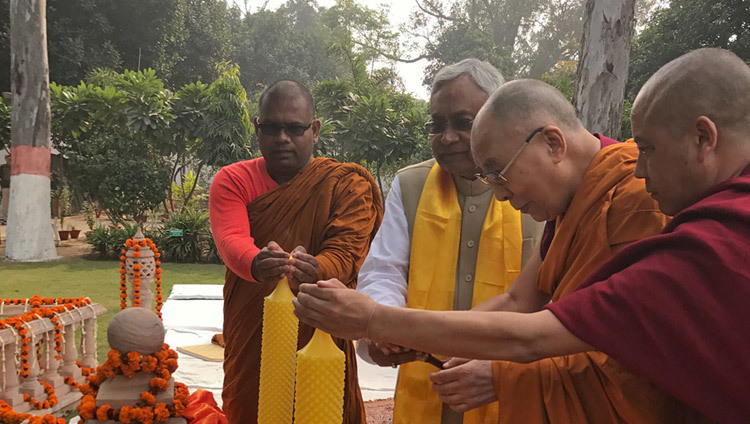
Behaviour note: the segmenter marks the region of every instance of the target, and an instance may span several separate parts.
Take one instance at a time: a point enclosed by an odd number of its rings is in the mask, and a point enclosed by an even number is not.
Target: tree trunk
[[[50,200],[50,164],[51,158],[49,81],[46,33],[46,0],[10,0],[11,38],[11,81],[12,103],[11,132],[12,147],[10,200],[7,233],[6,259],[18,261],[45,261],[57,258],[52,231]]]
[[[634,27],[634,8],[635,0],[587,0],[578,71],[578,78],[573,100],[585,127],[592,132],[598,132],[616,139],[620,137],[623,103],[627,79],[631,40]]]

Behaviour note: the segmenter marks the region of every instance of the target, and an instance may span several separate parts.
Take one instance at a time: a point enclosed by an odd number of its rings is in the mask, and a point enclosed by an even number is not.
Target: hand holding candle
[[[265,247],[263,247],[253,260],[251,267],[252,274],[256,281],[269,284],[278,282],[283,277],[292,271],[292,260],[290,254],[285,252],[276,242],[271,242]]]
[[[294,313],[301,321],[327,332],[337,337],[353,340],[367,337],[368,324],[378,306],[370,297],[355,290],[350,290],[337,279],[316,282],[318,284],[302,284],[297,296],[293,301],[295,309]]]
[[[300,283],[312,283],[318,280],[318,262],[315,256],[308,254],[303,246],[297,246],[291,253],[291,269],[287,276],[293,291],[297,291]]]

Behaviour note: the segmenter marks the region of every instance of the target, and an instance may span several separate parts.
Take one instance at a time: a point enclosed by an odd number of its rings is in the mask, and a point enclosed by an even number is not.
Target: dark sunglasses
[[[273,136],[278,136],[283,129],[288,136],[300,136],[304,134],[312,125],[314,121],[306,125],[293,124],[285,125],[281,125],[273,123],[260,123],[256,117],[255,123],[258,128],[264,135]]]
[[[465,116],[461,117],[454,117],[450,119],[450,125],[453,130],[457,132],[467,132],[471,131],[473,124],[473,118]],[[442,134],[446,131],[448,122],[440,120],[439,121],[429,120],[424,127],[426,132],[431,135],[437,135]]]

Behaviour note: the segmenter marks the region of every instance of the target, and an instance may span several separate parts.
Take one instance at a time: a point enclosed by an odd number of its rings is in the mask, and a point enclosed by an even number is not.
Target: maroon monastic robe
[[[745,423],[750,421],[750,165],[739,176],[715,186],[704,198],[677,214],[659,235],[634,243],[621,251],[579,286],[578,290],[557,302],[547,305],[568,330],[584,341],[620,361],[634,372],[645,377],[721,423]]]

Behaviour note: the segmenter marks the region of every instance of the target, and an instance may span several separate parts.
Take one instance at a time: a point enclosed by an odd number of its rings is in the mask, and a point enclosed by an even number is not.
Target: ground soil
[[[365,406],[367,418],[367,424],[388,424],[393,422],[393,398],[377,400],[365,402]]]
[[[91,255],[91,246],[85,240],[85,233],[88,229],[86,224],[84,215],[81,214],[65,218],[65,228],[72,226],[82,230],[78,239],[70,239],[60,242],[56,249],[60,260],[77,257],[84,258]],[[367,419],[367,424],[389,424],[393,422],[393,398],[370,401],[365,403]],[[3,260],[5,254],[6,236],[6,225],[0,225],[0,260]],[[100,219],[98,224],[109,225],[108,221]]]
[[[71,226],[81,231],[78,239],[70,239],[60,242],[56,248],[58,256],[62,259],[73,257],[85,257],[91,254],[91,246],[85,240],[85,232],[89,230],[85,221],[85,217],[82,213],[74,216],[66,217],[64,221],[64,228],[69,230]],[[6,225],[0,225],[0,261],[5,257],[6,238]],[[99,225],[108,225],[110,222],[104,219],[99,219]],[[57,223],[59,228],[59,220]]]

